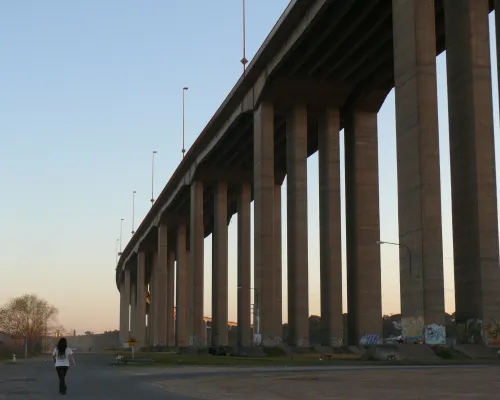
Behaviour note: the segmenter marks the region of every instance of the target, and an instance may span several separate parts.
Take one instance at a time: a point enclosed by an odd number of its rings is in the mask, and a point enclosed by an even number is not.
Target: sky
[[[135,228],[150,209],[152,151],[156,149],[154,191],[156,198],[181,160],[182,126],[182,88],[186,85],[186,149],[190,147],[241,75],[242,41],[242,3],[234,0],[203,1],[199,0],[118,0],[70,2],[63,0],[25,0],[0,4],[0,213],[2,229],[0,235],[0,305],[23,293],[36,293],[59,308],[59,322],[68,330],[101,332],[118,328],[119,300],[114,271],[120,235],[122,248],[130,240],[132,228],[132,191],[137,191],[135,202]],[[379,114],[379,148],[381,240],[398,242],[396,154],[394,92],[390,92]],[[445,287],[446,311],[454,312],[453,262],[446,79],[446,61],[444,53],[437,60],[440,135]],[[308,161],[309,297],[311,314],[319,314],[318,159],[314,154]],[[288,0],[247,0],[247,58],[252,58],[288,4]],[[393,246],[382,246],[383,313],[400,312],[399,271],[399,249]],[[236,321],[236,218],[232,218],[229,228],[229,318]],[[498,97],[494,20],[490,14],[495,132],[495,139],[498,144]],[[205,315],[211,315],[211,236],[205,240]],[[283,189],[283,317],[286,322],[286,180]],[[345,222],[343,218],[344,304],[346,310],[345,239]]]

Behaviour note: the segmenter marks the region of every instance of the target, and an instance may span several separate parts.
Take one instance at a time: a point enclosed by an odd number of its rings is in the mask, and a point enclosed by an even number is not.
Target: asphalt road
[[[68,390],[65,396],[58,394],[58,378],[54,367],[50,360],[18,360],[18,364],[0,364],[0,400],[17,400],[60,399],[61,397],[69,399],[122,400],[140,400],[144,399],[153,400],[159,399],[178,400],[197,400],[190,398],[170,394],[164,390],[157,387],[152,383],[159,379],[149,375],[131,375],[127,373],[128,368],[121,368],[109,366],[115,360],[109,356],[86,354],[80,355],[76,354],[77,368],[72,368],[68,371],[67,380]]]
[[[233,376],[244,375],[253,372],[263,372],[267,374],[294,373],[300,376],[310,372],[343,371],[385,371],[388,376],[392,376],[392,371],[411,370],[415,371],[462,370],[468,373],[483,375],[487,372],[496,376],[499,366],[369,366],[339,366],[305,367],[294,366],[245,368],[203,367],[176,367],[163,368],[143,366],[139,367],[113,367],[114,357],[95,354],[77,354],[77,368],[71,368],[68,372],[67,378],[68,392],[64,397],[58,393],[58,381],[56,372],[50,359],[18,360],[17,364],[0,364],[0,400],[29,400],[65,398],[69,399],[122,400],[199,400],[199,398],[187,397],[168,393],[168,380],[183,379],[194,379],[198,377],[224,377],[230,380]],[[166,382],[163,388],[153,383],[160,381]]]

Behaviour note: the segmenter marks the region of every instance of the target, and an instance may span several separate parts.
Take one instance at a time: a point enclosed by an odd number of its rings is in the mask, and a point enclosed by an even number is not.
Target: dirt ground
[[[235,400],[305,400],[341,399],[384,400],[412,400],[423,399],[458,400],[462,399],[475,400],[500,398],[500,369],[493,367],[463,367],[455,368],[398,369],[394,370],[383,369],[339,371],[317,373],[313,372],[282,374],[250,374],[246,376],[227,376],[180,379],[164,381],[159,384],[174,393],[199,399],[210,400],[228,399]]]

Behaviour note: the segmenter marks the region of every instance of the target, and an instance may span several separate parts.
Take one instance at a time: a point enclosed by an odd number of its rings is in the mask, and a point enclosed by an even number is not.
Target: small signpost
[[[136,341],[134,338],[130,338],[128,341],[129,346],[133,347],[132,348],[132,358],[134,358],[134,354]]]

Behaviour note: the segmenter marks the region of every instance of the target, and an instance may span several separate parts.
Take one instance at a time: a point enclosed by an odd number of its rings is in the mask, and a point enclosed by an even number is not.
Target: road
[[[500,390],[500,381],[496,380],[499,370],[498,366],[348,366],[301,367],[295,366],[242,368],[228,367],[170,367],[164,368],[143,366],[139,367],[115,367],[111,365],[114,361],[113,356],[94,354],[77,354],[77,368],[70,369],[67,379],[68,392],[65,397],[69,399],[122,400],[160,399],[175,400],[189,400],[230,398],[247,400],[264,398],[263,384],[267,398],[280,399],[302,399],[316,393],[316,398],[332,399],[331,390],[337,391],[341,398],[400,399],[403,392],[407,398],[449,399],[467,398],[486,399],[493,398]],[[18,400],[59,399],[57,375],[50,359],[19,360],[17,364],[0,364],[0,400]],[[325,387],[326,395],[322,397],[318,392],[321,384],[335,385],[333,389]],[[408,391],[411,387],[417,391],[412,397]],[[275,396],[271,396],[271,389],[275,390]],[[170,390],[186,395],[170,393]],[[346,389],[341,396],[341,388]]]
[[[48,360],[18,360],[17,365],[7,364],[0,364],[0,400],[17,400],[60,399],[61,397],[69,399],[119,400],[138,400],[142,399],[155,400],[197,400],[187,397],[170,394],[164,390],[152,384],[155,378],[149,375],[137,375],[131,376],[127,371],[131,368],[119,368],[109,365],[114,361],[113,357],[93,354],[76,354],[77,360],[77,368],[73,368],[68,371],[67,381],[68,389],[66,396],[58,394],[58,379],[52,363]]]

